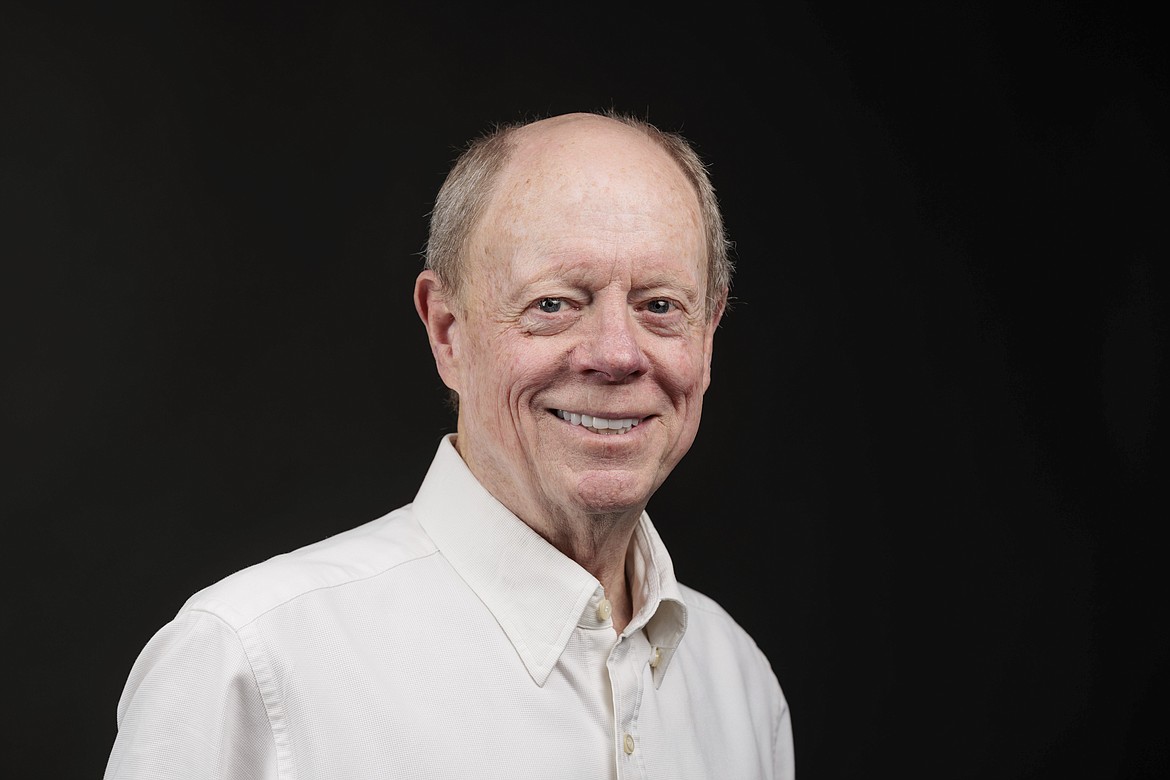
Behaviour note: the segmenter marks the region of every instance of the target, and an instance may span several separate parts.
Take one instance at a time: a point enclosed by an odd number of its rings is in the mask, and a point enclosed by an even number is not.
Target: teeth
[[[628,418],[608,419],[584,414],[572,413],[562,410],[557,410],[556,415],[562,419],[574,425],[581,425],[596,433],[607,434],[626,434],[641,421],[637,418]]]

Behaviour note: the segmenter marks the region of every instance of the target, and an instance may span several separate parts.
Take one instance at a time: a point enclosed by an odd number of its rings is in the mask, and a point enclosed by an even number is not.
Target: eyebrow
[[[696,300],[700,299],[700,285],[687,281],[676,275],[663,273],[652,277],[633,287],[630,292],[640,293],[660,289],[681,290]]]
[[[552,282],[558,282],[580,289],[591,289],[598,280],[596,267],[582,267],[571,261],[566,261],[542,268],[530,276],[519,280],[519,288],[527,292],[530,288],[539,287]],[[664,290],[682,294],[692,302],[701,301],[705,296],[700,283],[687,279],[685,274],[676,273],[668,271],[657,271],[651,275],[635,280],[639,283],[631,287],[630,294],[640,294],[656,290]]]
[[[641,284],[637,285],[636,289],[651,289],[657,287],[689,287],[694,286],[683,280],[681,276],[676,274],[661,273],[647,279]]]

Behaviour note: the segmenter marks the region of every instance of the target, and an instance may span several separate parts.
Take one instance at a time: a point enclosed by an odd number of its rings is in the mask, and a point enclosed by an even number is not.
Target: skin
[[[713,336],[723,309],[705,310],[706,250],[697,196],[678,166],[644,135],[615,121],[586,114],[572,114],[539,121],[518,131],[517,146],[470,241],[465,301],[447,300],[432,272],[423,270],[416,283],[415,298],[443,382],[460,394],[456,447],[472,472],[489,491],[522,520],[600,580],[613,606],[614,629],[620,633],[633,615],[624,564],[633,529],[650,498],[689,449],[699,428],[703,396],[709,384]],[[641,421],[627,433],[604,435],[560,419],[553,409]]]

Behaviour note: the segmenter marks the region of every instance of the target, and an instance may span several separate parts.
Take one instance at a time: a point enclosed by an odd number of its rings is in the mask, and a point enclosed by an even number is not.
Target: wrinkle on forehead
[[[500,274],[514,282],[563,272],[590,277],[596,287],[598,276],[624,280],[638,288],[650,287],[640,276],[675,276],[675,285],[705,289],[707,248],[697,193],[675,161],[646,135],[610,119],[589,115],[569,116],[529,125],[517,132],[516,146],[501,174],[472,242],[483,265],[479,269],[502,281]]]

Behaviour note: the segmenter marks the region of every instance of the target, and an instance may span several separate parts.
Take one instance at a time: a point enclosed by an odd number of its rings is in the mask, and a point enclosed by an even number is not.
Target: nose
[[[618,383],[627,381],[643,374],[648,370],[649,362],[640,342],[639,326],[625,301],[603,303],[597,302],[587,316],[586,327],[582,328],[583,337],[573,353],[574,367],[580,372],[598,377],[608,382]]]

